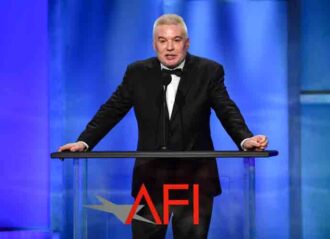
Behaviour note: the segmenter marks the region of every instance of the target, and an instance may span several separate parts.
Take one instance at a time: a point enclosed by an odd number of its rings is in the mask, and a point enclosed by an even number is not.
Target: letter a
[[[125,224],[131,224],[131,222],[142,199],[142,197],[144,197],[151,212],[151,213],[153,216],[156,224],[160,224],[162,223],[160,217],[157,212],[155,207],[147,190],[144,184],[143,183],[133,205],[125,222]]]

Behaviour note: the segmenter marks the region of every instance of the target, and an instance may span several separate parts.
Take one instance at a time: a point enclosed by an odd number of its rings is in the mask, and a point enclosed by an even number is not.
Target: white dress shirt
[[[171,119],[171,115],[172,113],[176,95],[177,91],[180,81],[180,77],[174,74],[171,74],[171,81],[169,85],[167,86],[166,97],[166,101],[168,109],[169,117],[169,119]],[[170,69],[162,64],[161,65],[161,69],[173,70],[178,69],[183,69],[185,62],[184,60],[180,65],[173,69]]]

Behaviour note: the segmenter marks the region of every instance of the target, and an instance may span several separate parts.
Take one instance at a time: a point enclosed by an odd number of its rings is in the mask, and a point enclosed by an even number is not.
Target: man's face
[[[156,27],[154,34],[154,48],[157,54],[158,59],[161,63],[169,68],[174,68],[180,64],[185,58],[189,47],[189,39],[185,36],[183,28],[181,25],[160,25]]]

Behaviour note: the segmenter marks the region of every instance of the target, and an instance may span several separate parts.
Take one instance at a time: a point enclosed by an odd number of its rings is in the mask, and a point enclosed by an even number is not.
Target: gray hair
[[[157,26],[164,25],[181,25],[184,31],[184,35],[187,39],[188,37],[188,30],[186,25],[182,17],[178,15],[174,14],[165,14],[161,16],[154,22],[153,29],[153,36],[155,36],[155,31]]]

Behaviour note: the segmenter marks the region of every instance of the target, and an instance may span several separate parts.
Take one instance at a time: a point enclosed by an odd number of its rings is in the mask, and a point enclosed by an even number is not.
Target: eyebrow
[[[181,36],[176,36],[171,39],[183,39],[183,37]],[[162,36],[158,36],[157,40],[158,39],[168,39],[166,37]]]

